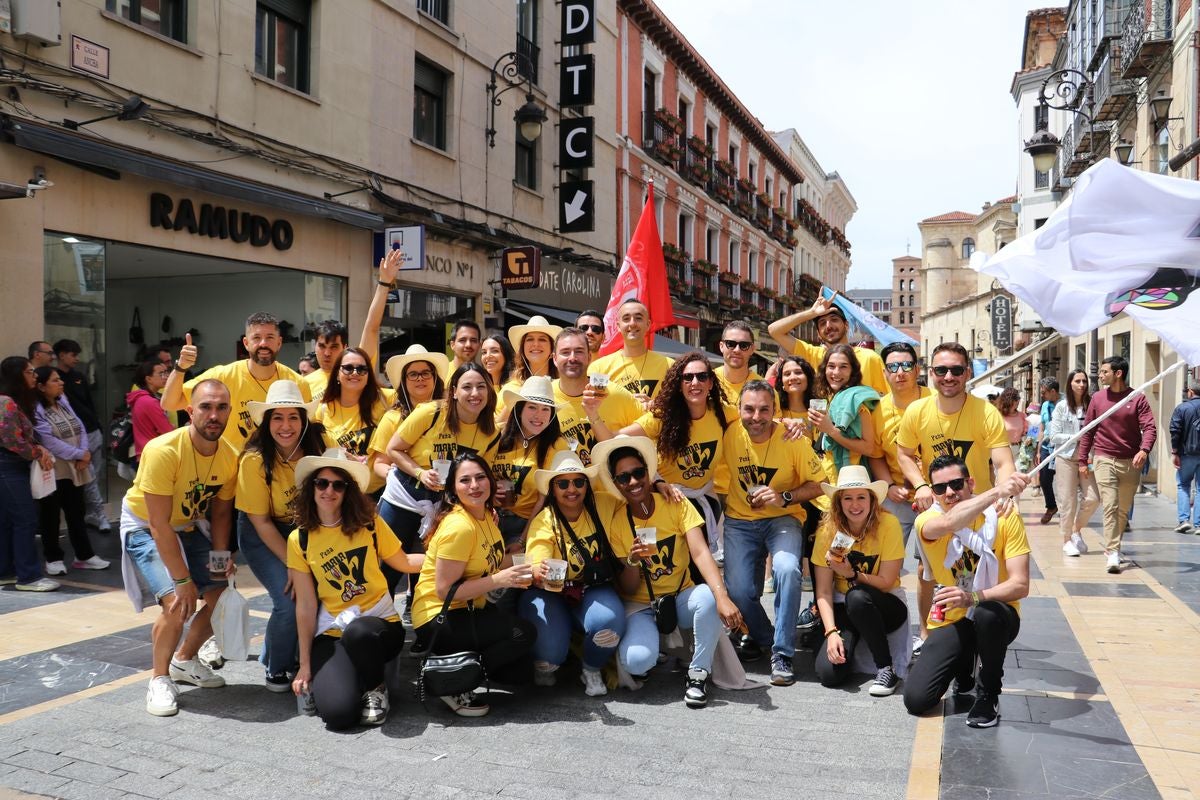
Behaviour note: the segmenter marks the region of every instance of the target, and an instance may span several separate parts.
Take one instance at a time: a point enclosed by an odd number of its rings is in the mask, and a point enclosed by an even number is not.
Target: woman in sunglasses
[[[530,477],[532,471],[546,468],[556,452],[566,449],[567,445],[560,432],[552,383],[548,377],[537,376],[527,379],[520,389],[505,388],[502,392],[503,401],[511,410],[500,437],[491,466],[497,482],[496,503],[500,510],[500,527],[507,547],[520,551],[525,550],[523,537],[531,516],[540,506],[540,494]]]
[[[674,612],[678,627],[694,631],[695,647],[686,677],[685,702],[689,707],[704,707],[707,702],[707,684],[722,625],[733,630],[742,627],[742,617],[730,597],[703,533],[703,518],[690,503],[668,503],[654,497],[651,481],[658,467],[655,444],[646,437],[618,436],[597,445],[591,452],[603,483],[610,493],[626,501],[612,525],[622,538],[613,535],[615,555],[624,562],[617,578],[617,591],[628,601],[626,629],[618,648],[620,661],[633,676],[645,675],[656,664],[659,652],[659,626],[652,604],[657,597],[674,608],[659,614]],[[706,583],[697,585],[692,582],[688,566],[694,562]]]
[[[854,464],[841,470],[836,484],[822,483],[825,495],[831,499],[831,509],[822,520],[814,550],[813,561],[817,605],[824,628],[825,643],[816,650],[815,670],[823,687],[841,686],[853,671],[853,656],[859,641],[866,643],[874,660],[877,676],[869,691],[872,696],[891,696],[899,682],[886,636],[909,621],[907,608],[900,596],[892,593],[899,585],[899,575],[904,556],[903,537],[898,519],[881,507],[889,485],[883,480],[871,481],[866,467]]]
[[[351,456],[366,461],[368,454],[368,446],[377,423],[382,419],[393,401],[392,391],[381,386],[372,367],[369,355],[363,348],[349,347],[342,351],[334,362],[323,396],[314,414],[314,420],[322,423],[331,439]],[[384,480],[372,474],[370,492],[375,493],[382,489]]]
[[[385,721],[389,708],[384,666],[399,655],[406,635],[380,567],[381,561],[402,572],[419,572],[422,562],[421,555],[407,555],[390,527],[378,515],[365,491],[371,477],[366,464],[346,457],[342,451],[334,449],[321,456],[305,456],[295,467],[298,490],[294,506],[296,529],[288,538],[287,561],[290,582],[295,591],[300,663],[291,686],[297,695],[311,692],[319,716],[331,730],[342,730],[357,725],[380,725]]]
[[[600,671],[616,651],[626,626],[625,610],[612,582],[623,568],[614,552],[624,546],[618,528],[627,524],[623,514],[617,515],[619,501],[610,495],[594,493],[591,484],[598,467],[585,467],[573,451],[557,452],[549,469],[538,469],[534,474],[537,491],[546,496],[545,507],[531,520],[525,554],[532,567],[535,587],[522,594],[517,612],[537,628],[537,639],[533,647],[535,685],[552,686],[556,681],[555,673],[566,660],[573,630],[583,633],[582,679],[587,696],[602,696],[608,692]],[[567,561],[566,583],[559,592],[546,589],[547,558]]]
[[[471,650],[479,652],[489,678],[500,681],[521,682],[527,679],[529,667],[527,657],[537,635],[534,625],[488,602],[489,594],[497,590],[525,588],[531,584],[531,567],[525,564],[514,566],[511,555],[506,554],[494,513],[495,483],[487,462],[475,453],[461,453],[451,463],[443,507],[435,519],[415,597],[412,614],[418,646],[428,650],[433,643],[435,655]],[[477,717],[487,714],[490,707],[472,692],[440,698],[459,716]],[[439,631],[437,620],[452,590],[455,594]]]
[[[809,402],[809,424],[820,434],[824,452],[823,461],[828,481],[836,482],[838,472],[845,466],[859,464],[876,454],[875,425],[872,413],[881,398],[873,388],[863,385],[861,368],[853,348],[845,343],[828,347],[817,371],[815,396],[826,401],[827,409],[816,409]],[[820,496],[816,505],[824,510],[829,510],[828,499]]]
[[[304,402],[299,386],[294,381],[278,380],[269,387],[266,402],[250,401],[246,406],[256,427],[247,442],[239,468],[236,500],[238,545],[254,575],[268,592],[272,605],[260,659],[265,671],[265,686],[270,692],[289,692],[298,661],[296,614],[287,563],[287,537],[294,528],[293,502],[298,488],[295,469],[302,457],[322,455],[326,448],[323,425],[309,421],[317,402]]]

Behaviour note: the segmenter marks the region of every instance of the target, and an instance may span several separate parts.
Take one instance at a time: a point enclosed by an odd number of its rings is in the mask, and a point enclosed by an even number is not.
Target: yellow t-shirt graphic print
[[[601,357],[592,362],[588,369],[589,374],[603,373],[609,375],[611,381],[632,394],[644,394],[652,398],[655,396],[666,372],[673,362],[670,358],[652,351],[636,358],[628,358],[620,350],[609,355]]]
[[[896,441],[898,446],[915,450],[925,470],[938,455],[952,455],[964,460],[970,476],[975,479],[975,493],[982,493],[992,488],[991,449],[1008,447],[1008,440],[1002,417],[996,407],[980,398],[969,395],[959,412],[947,415],[938,410],[936,396],[929,396],[913,402],[905,410],[897,430]]]
[[[437,401],[420,405],[401,423],[398,432],[403,440],[411,444],[408,454],[422,469],[430,469],[434,459],[451,460],[463,453],[476,453],[490,463],[494,455],[495,445],[498,440],[498,434],[487,435],[479,429],[477,424],[459,423],[459,431],[457,435],[450,430],[447,410]]]
[[[692,489],[699,489],[715,478],[715,471],[722,458],[722,443],[724,431],[714,412],[710,408],[701,419],[691,421],[688,446],[673,459],[660,458],[659,471],[662,477],[670,483],[683,485]],[[662,422],[652,413],[648,412],[636,420],[647,436],[657,441],[662,429]],[[730,419],[727,412],[726,420]]]
[[[583,407],[582,397],[573,397],[563,393],[559,380],[554,380],[553,385],[556,402],[559,406],[557,414],[563,439],[574,451],[586,467],[591,465],[590,450],[597,444],[587,414]],[[636,421],[643,412],[640,403],[627,391],[610,383],[607,396],[601,400],[599,415],[609,429],[614,432]]]
[[[131,512],[140,519],[148,521],[149,517],[145,502],[146,493],[172,497],[171,526],[180,527],[191,521],[205,518],[214,497],[229,501],[235,496],[238,467],[238,453],[224,440],[217,441],[217,451],[210,457],[196,452],[190,439],[189,426],[165,434],[150,441],[143,450],[137,475],[125,498]]]
[[[278,380],[290,380],[298,384],[303,398],[306,402],[311,400],[311,388],[299,374],[284,365],[276,363],[274,376],[260,382],[250,374],[248,364],[243,360],[210,368],[198,376],[184,383],[182,390],[185,398],[190,405],[193,388],[202,381],[214,379],[224,384],[230,392],[232,411],[223,437],[240,453],[250,435],[257,427],[250,416],[247,405],[251,401],[266,402],[269,387]]]

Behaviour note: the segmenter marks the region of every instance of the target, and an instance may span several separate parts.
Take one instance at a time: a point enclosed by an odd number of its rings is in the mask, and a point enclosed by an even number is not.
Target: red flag
[[[617,327],[617,312],[620,305],[628,299],[637,299],[647,307],[650,317],[650,323],[646,338],[646,347],[652,349],[654,332],[678,324],[673,313],[661,240],[657,226],[653,193],[653,182],[649,182],[647,199],[618,274],[614,282],[611,296],[604,314],[606,337],[599,351],[599,355],[606,355],[621,349],[623,341]]]

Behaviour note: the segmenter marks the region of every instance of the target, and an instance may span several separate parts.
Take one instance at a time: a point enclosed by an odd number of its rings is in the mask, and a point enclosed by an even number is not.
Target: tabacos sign
[[[285,251],[291,248],[294,240],[294,231],[290,222],[284,219],[269,220],[264,216],[208,203],[201,203],[198,210],[192,200],[184,198],[176,202],[168,195],[156,192],[150,195],[150,226],[175,231],[186,231],[193,235],[232,240],[236,243],[248,243],[254,247],[273,246],[276,250]]]

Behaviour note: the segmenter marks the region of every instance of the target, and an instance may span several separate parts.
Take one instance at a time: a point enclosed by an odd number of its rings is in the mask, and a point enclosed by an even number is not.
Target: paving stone
[[[69,782],[67,778],[21,767],[16,767],[3,776],[4,785],[10,788],[32,793],[53,796],[57,793],[56,790]]]
[[[110,765],[115,769],[152,779],[160,779],[179,769],[179,765],[159,759],[135,755],[126,755]]]
[[[182,787],[182,784],[175,780],[156,778],[148,775],[127,773],[107,784],[112,788],[150,798],[162,798]]]
[[[73,762],[54,771],[54,774],[68,777],[74,780],[88,782],[96,784],[108,784],[125,774],[125,771],[100,764],[81,762]]]
[[[33,749],[13,755],[5,760],[12,765],[35,771],[50,773],[60,768],[73,763],[71,759]]]

